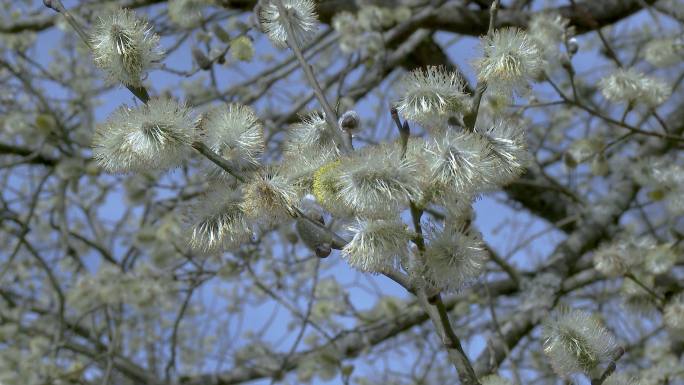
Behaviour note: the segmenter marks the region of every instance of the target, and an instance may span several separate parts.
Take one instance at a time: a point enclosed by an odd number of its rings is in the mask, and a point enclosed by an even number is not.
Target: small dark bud
[[[219,25],[218,24],[214,24],[212,30],[215,36],[224,43],[229,43],[231,40],[230,34],[226,31]]]
[[[212,63],[211,61],[199,48],[193,47],[191,51],[194,59],[200,69],[205,70],[209,70],[211,67]]]
[[[323,218],[313,218],[313,221],[302,217],[297,218],[295,226],[301,240],[310,249],[315,252],[317,256],[322,257],[329,255],[331,250],[332,238],[330,234],[320,221]]]
[[[352,133],[358,131],[360,124],[360,118],[357,112],[353,110],[346,111],[339,119],[338,123],[341,129],[347,132],[351,132]]]
[[[329,256],[331,253],[332,249],[330,244],[317,245],[314,251],[317,257],[321,258],[325,258]]]

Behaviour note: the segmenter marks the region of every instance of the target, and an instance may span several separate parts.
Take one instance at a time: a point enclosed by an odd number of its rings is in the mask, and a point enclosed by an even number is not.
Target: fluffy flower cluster
[[[240,207],[247,217],[252,220],[269,225],[277,223],[293,215],[293,207],[295,203],[297,195],[294,186],[290,183],[286,177],[280,174],[275,170],[266,170],[255,176],[244,187],[244,197]]]
[[[526,140],[522,126],[516,122],[511,120],[499,120],[484,128],[477,128],[476,133],[480,134],[488,145],[489,152],[485,152],[489,157],[483,165],[491,165],[492,169],[489,178],[495,185],[500,186],[510,183],[517,179],[524,171],[530,161],[530,157],[527,147]]]
[[[610,360],[617,349],[617,345],[612,335],[597,318],[582,310],[570,310],[564,309],[544,322],[543,347],[545,353],[548,357],[555,372],[563,377],[577,372],[589,373],[602,363]]]
[[[182,27],[188,28],[196,25],[202,20],[202,10],[209,4],[210,0],[169,0],[168,5],[168,13],[170,20]]]
[[[669,98],[672,89],[664,82],[656,78],[645,75],[632,68],[628,69],[618,69],[612,74],[600,80],[599,86],[604,97],[612,102],[621,103],[628,103],[634,105],[642,104],[652,108],[661,104]]]
[[[407,206],[409,200],[419,200],[421,196],[419,170],[416,164],[406,159],[402,159],[399,151],[394,146],[374,146],[357,151],[353,156],[340,159],[340,165],[336,168],[337,174],[337,189],[343,202],[358,214],[369,217],[384,217],[395,212],[401,206]]]
[[[644,49],[644,57],[646,61],[657,67],[667,67],[681,62],[684,55],[684,40],[680,37],[673,38],[656,39],[649,42]]]
[[[327,123],[325,114],[316,111],[302,116],[300,122],[294,124],[289,127],[284,150],[285,156],[301,156],[304,152],[307,157],[314,156],[324,153],[332,152],[339,154],[338,143],[334,132]]]
[[[238,192],[229,190],[227,186],[220,185],[210,190],[194,209],[194,216],[196,221],[191,230],[190,243],[193,249],[209,253],[236,247],[250,239],[251,235],[251,230],[241,206],[241,198]]]
[[[429,172],[437,192],[446,193],[469,194],[491,183],[493,170],[488,142],[481,136],[463,132],[452,131],[447,132],[443,137],[434,140],[428,148],[429,161],[428,162]]]
[[[563,40],[566,35],[572,35],[573,31],[568,28],[569,24],[569,20],[559,15],[543,13],[536,13],[530,21],[528,31],[530,38],[535,41],[540,51],[545,53],[547,58],[558,54],[559,49],[559,45],[563,43]]]
[[[171,282],[160,279],[156,273],[148,266],[137,267],[136,271],[122,272],[116,267],[109,265],[104,265],[95,275],[81,275],[72,289],[68,292],[67,303],[72,306],[84,312],[91,311],[94,307],[106,304],[125,304],[134,306],[140,309],[148,308],[161,299],[167,297],[173,286]]]
[[[430,285],[445,291],[457,291],[480,276],[488,260],[488,254],[479,233],[462,229],[447,226],[440,231],[434,231],[428,236],[428,240],[421,264],[422,276]]]
[[[301,117],[301,121],[290,126],[287,133],[287,138],[284,144],[283,153],[288,176],[293,180],[303,182],[304,186],[310,184],[314,173],[326,164],[335,161],[340,154],[338,141],[331,128],[327,123],[323,113],[314,112]]]
[[[94,138],[94,148],[93,153],[96,160],[101,167],[110,172],[142,171],[152,169],[165,169],[180,165],[188,156],[190,149],[190,144],[194,138],[196,121],[189,108],[171,99],[163,98],[151,99],[147,104],[134,108],[124,106],[115,111],[104,124],[98,126]]]
[[[524,31],[514,28],[505,28],[496,31],[491,35],[483,38],[481,44],[483,51],[483,58],[475,63],[479,80],[484,81],[491,92],[502,95],[511,95],[511,93],[522,93],[528,88],[530,80],[538,77],[542,71],[544,63],[542,53],[536,43]]]
[[[389,271],[397,267],[401,258],[407,254],[410,234],[403,222],[398,219],[357,219],[355,223],[349,227],[349,231],[353,234],[353,238],[342,250],[345,260],[353,267],[365,272],[378,272]]]
[[[464,82],[455,72],[448,71],[441,67],[432,66],[425,69],[418,69],[411,72],[400,82],[399,87],[401,98],[397,104],[397,111],[406,118],[423,124],[431,122],[434,118],[448,118],[451,114],[460,115],[466,113],[470,105],[469,98],[464,92]]]
[[[658,243],[655,239],[645,236],[631,238],[621,239],[611,243],[605,244],[598,248],[594,254],[594,265],[597,270],[609,277],[623,276],[627,273],[634,271],[643,272],[649,274],[661,274],[672,268],[677,261],[677,255],[671,244],[667,243]]]
[[[228,161],[235,170],[248,170],[256,168],[260,163],[260,156],[264,148],[263,128],[252,108],[238,104],[229,104],[229,105],[212,110],[203,118],[201,126],[204,131],[205,136],[204,140],[209,147]]]
[[[400,23],[411,17],[411,12],[410,8],[403,6],[391,8],[379,7],[371,5],[362,5],[358,12],[355,14],[345,11],[337,13],[333,19],[332,26],[339,35],[339,42],[341,50],[346,53],[351,53],[363,48],[370,53],[381,51],[384,46],[380,32],[385,29],[397,23]]]
[[[679,332],[684,333],[684,294],[680,294],[669,302],[664,309],[663,320],[666,325],[673,330]]]
[[[288,13],[287,17],[294,33],[295,44],[301,46],[310,40],[313,36],[318,26],[317,14],[315,10],[316,4],[311,0],[281,0]],[[283,48],[288,47],[288,34],[285,25],[284,17],[280,13],[278,5],[275,0],[270,0],[264,3],[259,14],[261,27],[275,46]]]
[[[152,28],[147,21],[136,16],[133,11],[122,9],[97,18],[89,35],[95,65],[106,72],[109,80],[113,82],[120,82],[126,85],[139,86],[148,70],[164,56],[159,47],[159,37],[152,32]]]

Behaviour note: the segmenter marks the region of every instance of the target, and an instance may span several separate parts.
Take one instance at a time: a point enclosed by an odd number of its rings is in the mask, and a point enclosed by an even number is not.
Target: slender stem
[[[279,13],[288,36],[287,40],[288,44],[293,51],[302,68],[306,78],[325,113],[327,122],[330,128],[333,132],[335,136],[343,145],[343,151],[348,153],[352,151],[350,138],[343,134],[338,126],[336,113],[328,101],[324,93],[313,72],[312,67],[308,63],[304,57],[301,48],[296,40],[294,31],[288,11],[281,0],[275,0]]]
[[[636,284],[644,290],[650,295],[657,301],[657,308],[662,309],[665,299],[661,295],[657,293],[642,282],[635,276],[631,273],[626,273],[625,276]]]
[[[216,153],[204,143],[200,141],[195,141],[190,145],[201,154],[225,171],[234,177],[240,182],[245,183],[245,178],[240,175],[234,171],[228,161]]]
[[[473,97],[473,104],[470,112],[467,113],[464,117],[465,128],[470,131],[473,131],[476,123],[482,98],[487,88],[487,84],[484,80],[480,79],[476,87],[475,93]],[[489,25],[487,34],[488,38],[492,36],[494,32],[498,10],[500,6],[500,0],[493,0],[490,10],[490,14]]]
[[[626,349],[619,347],[616,352],[612,360],[599,378],[593,379],[591,381],[591,385],[602,385],[609,376],[615,372],[616,368],[617,361],[624,355]]]

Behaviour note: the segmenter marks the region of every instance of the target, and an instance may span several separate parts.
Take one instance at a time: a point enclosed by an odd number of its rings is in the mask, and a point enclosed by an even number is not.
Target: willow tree
[[[684,384],[684,222],[684,161],[679,153],[684,142],[682,2],[678,1],[382,0],[111,0],[99,2],[3,0],[0,66],[1,243],[0,276],[0,384],[154,384],[221,385],[241,383],[448,384]]]

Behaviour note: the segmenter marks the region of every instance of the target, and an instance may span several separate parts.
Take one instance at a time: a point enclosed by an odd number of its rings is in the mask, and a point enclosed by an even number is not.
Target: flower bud
[[[193,47],[191,51],[192,53],[193,58],[197,64],[200,69],[205,70],[209,70],[211,67],[212,63],[210,59],[198,48],[197,47]]]
[[[297,218],[295,226],[300,238],[305,245],[315,252],[317,256],[322,258],[326,257],[330,254],[332,238],[330,234],[326,229],[307,218],[300,217]],[[314,219],[322,219],[322,217]]]
[[[357,112],[353,110],[346,111],[339,119],[338,123],[341,129],[346,132],[354,133],[358,131],[360,124],[360,118]]]

